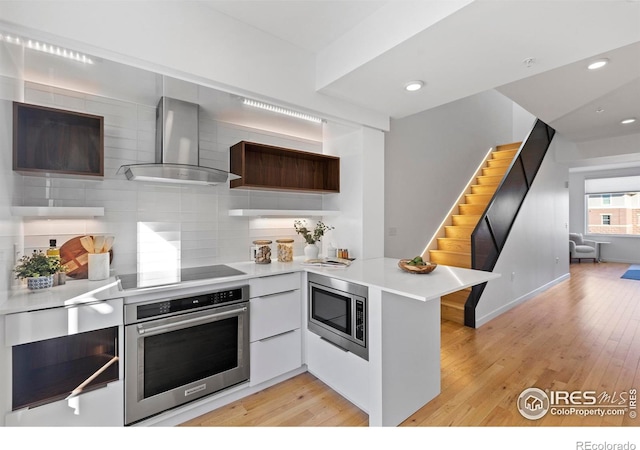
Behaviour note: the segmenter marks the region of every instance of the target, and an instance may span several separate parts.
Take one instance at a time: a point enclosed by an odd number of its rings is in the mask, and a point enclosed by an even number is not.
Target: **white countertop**
[[[4,293],[0,298],[0,314],[6,314],[51,308],[114,298],[125,298],[125,302],[135,302],[138,297],[142,299],[162,293],[162,295],[171,295],[187,289],[196,289],[208,286],[242,282],[252,278],[302,271],[306,271],[325,275],[423,301],[435,299],[452,292],[497,278],[500,274],[440,265],[430,274],[410,274],[398,268],[397,259],[383,258],[355,261],[347,268],[319,267],[303,265],[301,258],[296,258],[293,262],[285,263],[274,261],[269,264],[257,264],[253,262],[225,263],[245,273],[241,275],[148,288],[126,291],[120,290],[115,277],[100,281],[78,280],[68,279],[66,284],[42,290],[32,291],[22,287]]]
[[[415,274],[402,271],[397,264],[399,259],[387,258],[379,258],[361,261],[354,261],[349,268],[340,268],[304,266],[302,267],[309,272],[321,274],[372,287],[380,288],[381,290],[422,301],[426,301],[439,298],[444,295],[475,285],[500,277],[500,274],[448,266],[439,265],[430,274]]]

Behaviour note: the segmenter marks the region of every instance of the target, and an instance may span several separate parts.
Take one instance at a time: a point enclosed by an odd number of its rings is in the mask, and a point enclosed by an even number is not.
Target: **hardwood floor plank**
[[[408,418],[401,426],[502,426],[539,427],[580,426],[640,426],[640,419],[617,415],[591,416],[548,414],[536,421],[527,420],[517,410],[517,399],[526,388],[535,387],[544,390],[590,390],[620,395],[640,386],[640,281],[620,279],[629,264],[603,263],[578,263],[570,265],[571,277],[477,329],[463,327],[446,320],[442,322],[441,341],[441,394]],[[187,422],[182,426],[219,426],[362,427],[368,425],[368,416],[308,372]]]

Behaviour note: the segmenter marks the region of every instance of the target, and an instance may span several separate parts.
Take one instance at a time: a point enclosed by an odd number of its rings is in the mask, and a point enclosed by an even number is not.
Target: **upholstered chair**
[[[599,260],[598,247],[594,241],[584,239],[582,233],[569,233],[570,263],[572,259],[577,259],[579,263],[583,259],[593,259],[594,264]]]

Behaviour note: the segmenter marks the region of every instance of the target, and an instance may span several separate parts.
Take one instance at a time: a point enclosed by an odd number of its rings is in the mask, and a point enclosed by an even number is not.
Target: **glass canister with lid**
[[[277,260],[280,262],[289,262],[293,261],[293,245],[294,239],[276,239],[277,247]]]
[[[254,253],[254,257],[255,263],[260,264],[266,264],[271,263],[271,240],[254,240],[253,243],[255,247]]]

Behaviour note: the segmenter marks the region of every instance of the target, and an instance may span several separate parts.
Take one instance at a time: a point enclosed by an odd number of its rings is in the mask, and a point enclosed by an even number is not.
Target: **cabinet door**
[[[14,411],[7,414],[5,419],[7,426],[25,426],[29,427],[40,426],[61,426],[65,427],[76,426],[90,426],[94,427],[109,426],[124,426],[124,382],[120,380],[109,384],[103,388],[90,391],[68,400],[63,400],[36,407]]]
[[[299,328],[285,333],[251,343],[250,348],[250,386],[254,386],[283,374],[301,367],[302,363],[302,357],[301,332]]]
[[[250,301],[250,341],[253,342],[301,327],[301,290],[292,290],[292,291],[253,298]]]
[[[306,355],[308,371],[365,412],[369,412],[369,362],[324,340],[314,333],[306,331]]]

